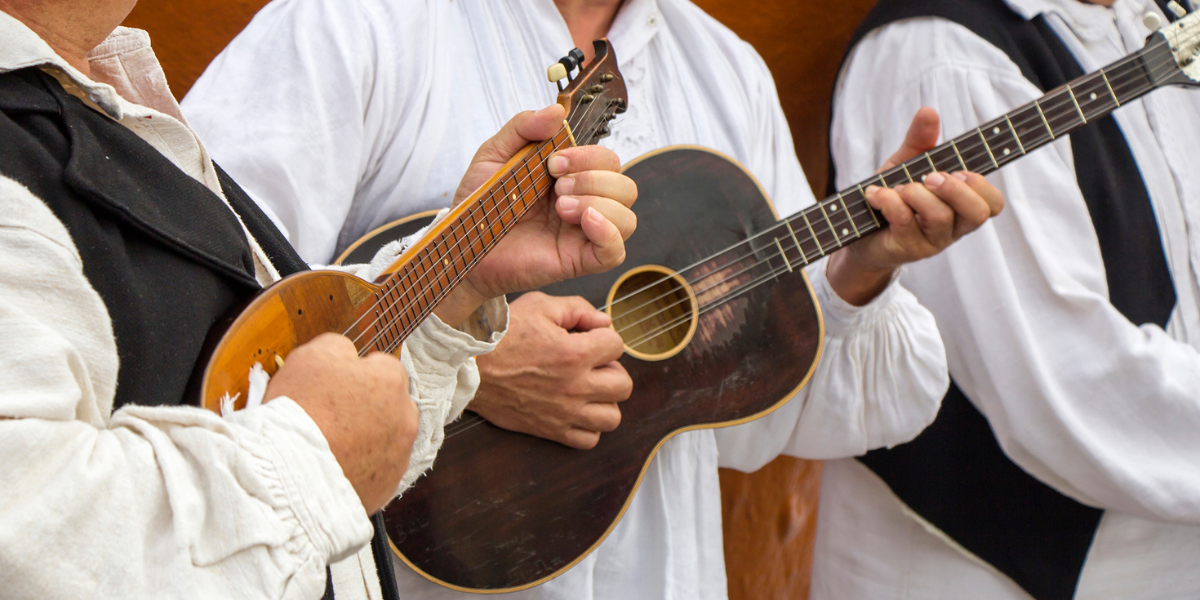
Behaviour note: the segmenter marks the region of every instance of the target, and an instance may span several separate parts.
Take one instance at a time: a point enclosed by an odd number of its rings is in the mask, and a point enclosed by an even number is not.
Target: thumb
[[[496,135],[486,141],[480,148],[475,157],[475,161],[505,162],[529,143],[550,139],[561,129],[565,116],[565,110],[560,104],[554,104],[537,111],[525,111],[518,114],[508,121]]]
[[[588,331],[603,327],[608,327],[611,323],[611,318],[605,313],[596,309],[591,303],[581,297],[576,296],[570,297],[558,298],[559,304],[559,310],[555,316],[557,325],[568,331]]]
[[[886,170],[925,152],[936,146],[940,128],[940,120],[936,111],[929,107],[922,107],[914,116],[901,147],[890,157],[880,170]]]

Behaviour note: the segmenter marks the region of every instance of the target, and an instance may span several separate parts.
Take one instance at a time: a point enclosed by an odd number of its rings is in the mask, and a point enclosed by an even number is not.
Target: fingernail
[[[561,196],[568,195],[572,193],[574,186],[574,177],[564,177],[557,180],[555,187],[555,191]]]
[[[547,167],[553,177],[559,177],[566,174],[568,163],[567,158],[562,156],[552,156],[547,162]]]
[[[952,177],[965,182],[967,179],[967,174],[964,172],[959,171],[961,172],[956,172],[952,174]]]
[[[941,172],[936,172],[936,171],[926,176],[924,180],[924,183],[928,188],[935,189],[939,187],[944,183],[945,177]]]
[[[603,217],[594,208],[588,207],[584,212],[584,218],[586,218],[595,224],[599,224],[603,223]]]
[[[558,199],[558,203],[561,209],[568,212],[574,211],[579,206],[579,201],[577,198],[570,196],[560,196]]]
[[[879,193],[880,187],[876,185],[868,185],[865,190],[867,197],[872,197]]]

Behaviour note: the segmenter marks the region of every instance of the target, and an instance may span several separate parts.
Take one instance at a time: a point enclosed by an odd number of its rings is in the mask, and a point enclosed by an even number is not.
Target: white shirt
[[[1083,568],[1075,597],[1084,600],[1200,598],[1200,339],[1196,276],[1200,247],[1200,196],[1200,92],[1174,88],[1157,91],[1114,112],[1147,185],[1178,300],[1166,329],[1130,323],[1110,303],[1098,242],[1076,181],[1069,139],[1062,139],[998,171],[990,179],[1008,198],[1004,213],[939,256],[911,266],[901,280],[934,313],[945,340],[952,376],[987,419],[1007,455],[1030,474],[1080,502],[1106,509]],[[902,137],[913,110],[926,104],[940,111],[945,140],[1042,96],[1005,54],[963,27],[942,19],[924,18],[897,22],[864,38],[843,73],[837,93],[831,139],[841,187],[867,177]],[[1026,592],[910,514],[888,488],[860,463],[838,460],[825,465],[813,581],[813,599],[933,597],[991,600],[1027,598]],[[1008,4],[1027,19],[1042,12],[1086,71],[1093,71],[1142,47],[1147,33],[1141,15],[1156,8],[1150,0],[1117,0],[1111,9],[1070,0],[1009,0]]]
[[[5,598],[315,598],[325,589],[325,565],[343,559],[339,571],[375,575],[369,548],[360,553],[373,531],[363,507],[317,426],[297,404],[285,397],[223,418],[201,408],[130,405],[112,412],[120,362],[107,307],[83,274],[83,261],[66,228],[43,202],[14,180],[0,176],[0,351],[0,594]],[[131,130],[224,201],[208,152],[180,115],[144,31],[119,28],[88,56],[94,80],[69,66],[23,24],[0,11],[0,73],[35,66],[56,78],[68,92]],[[457,414],[473,394],[479,377],[470,358],[492,347],[433,319],[408,338],[402,359],[412,379],[412,393],[422,419],[406,484],[428,467],[440,446],[443,423]],[[266,285],[279,277],[250,234],[257,276]],[[499,324],[506,314],[502,302],[491,305]]]
[[[545,69],[575,45],[552,0],[395,1],[391,0],[278,0],[266,6],[194,86],[182,105],[190,120],[207,138],[217,158],[286,228],[307,259],[326,260],[370,229],[407,214],[447,205],[475,148],[518,111],[542,108],[554,101],[558,90],[544,78]],[[823,263],[809,270],[823,310],[827,334],[824,355],[808,387],[777,413],[728,435],[719,449],[712,430],[688,432],[669,440],[654,458],[624,518],[598,549],[564,575],[515,597],[578,599],[725,598],[718,464],[754,470],[782,452],[809,457],[847,456],[910,439],[932,419],[948,381],[941,365],[945,359],[931,319],[906,290],[894,285],[864,309],[851,308],[830,291]],[[785,215],[813,203],[767,68],[751,47],[686,0],[631,0],[623,6],[608,34],[629,90],[629,111],[613,123],[613,135],[601,141],[625,161],[670,144],[697,144],[721,150],[749,167]],[[402,590],[407,598],[465,597],[427,582],[396,561]]]

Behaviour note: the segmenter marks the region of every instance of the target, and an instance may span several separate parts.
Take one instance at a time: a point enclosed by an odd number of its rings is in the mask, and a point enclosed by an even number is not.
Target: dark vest
[[[968,550],[996,567],[1038,600],[1065,600],[1071,598],[1103,511],[1075,502],[1026,473],[1003,453],[985,417],[952,381],[936,421],[912,442],[890,449],[873,451],[860,459],[905,503]],[[1112,116],[1093,121],[1070,136],[1077,178],[1099,241],[1112,304],[1133,323],[1165,325],[1176,301],[1150,199],[1125,139]],[[869,32],[905,18],[940,17],[959,23],[1006,53],[1029,81],[1045,92],[1085,73],[1041,16],[1028,21],[1010,10],[1002,0],[880,0],[853,36],[850,49]],[[836,177],[831,170],[830,188]]]
[[[49,207],[67,229],[82,258],[84,274],[102,298],[112,320],[120,361],[114,410],[126,404],[181,405],[208,332],[217,321],[251,298],[261,288],[255,280],[252,253],[237,218],[214,193],[178,168],[133,133],[65,92],[57,81],[35,68],[0,74],[0,173],[26,186]],[[227,200],[280,273],[286,275],[308,268],[268,218],[223,171],[217,170]],[[386,540],[379,534],[373,542],[383,590],[397,597]],[[383,532],[382,520],[375,515],[376,532]]]

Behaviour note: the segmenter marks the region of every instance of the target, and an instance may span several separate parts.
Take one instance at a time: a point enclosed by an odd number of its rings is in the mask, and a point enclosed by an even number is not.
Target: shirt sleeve
[[[429,21],[425,2],[405,2],[402,18],[384,18],[371,12],[379,8],[375,3],[332,0],[283,0],[267,4],[205,71],[180,106],[217,163],[222,165],[272,219],[307,262],[325,264],[332,262],[341,230],[351,211],[358,190],[379,174],[379,159],[399,137],[398,128],[415,126],[421,119],[420,108],[409,103],[431,85],[426,59],[413,52],[432,33],[421,28]],[[409,39],[411,48],[399,43]]]
[[[1075,175],[1069,140],[1064,138],[989,176],[1008,200],[1004,213],[935,258],[911,266],[901,281],[934,313],[945,340],[953,379],[986,417],[1002,448],[1023,469],[1081,502],[1146,518],[1200,525],[1200,401],[1200,356],[1193,347],[1172,339],[1159,326],[1131,324],[1109,303],[1103,260]],[[919,106],[930,105],[941,113],[943,131],[953,136],[1041,96],[1005,55],[964,28],[943,20],[919,19],[893,25],[864,39],[846,70],[838,94],[833,129],[833,149],[842,185],[863,176],[901,137],[910,116]]]
[[[807,385],[773,413],[747,424],[716,430],[721,466],[754,472],[782,453],[813,460],[859,455],[873,448],[894,445],[912,439],[933,420],[948,385],[945,352],[932,316],[894,278],[886,290],[864,307],[851,306],[835,294],[826,277],[824,259],[806,269],[821,308],[825,329],[822,354]],[[816,203],[794,151],[793,141],[772,80],[764,63],[754,53],[753,85],[758,100],[752,108],[755,144],[750,147],[747,165],[770,195],[781,216],[787,216]]]
[[[0,340],[0,520],[0,587],[9,598],[43,598],[51,588],[63,597],[314,598],[325,588],[325,564],[351,554],[370,539],[372,528],[365,511],[316,425],[298,405],[284,397],[224,419],[201,408],[130,406],[109,415],[116,386],[117,352],[106,308],[83,274],[82,262],[65,228],[42,203],[21,185],[0,177]]]

